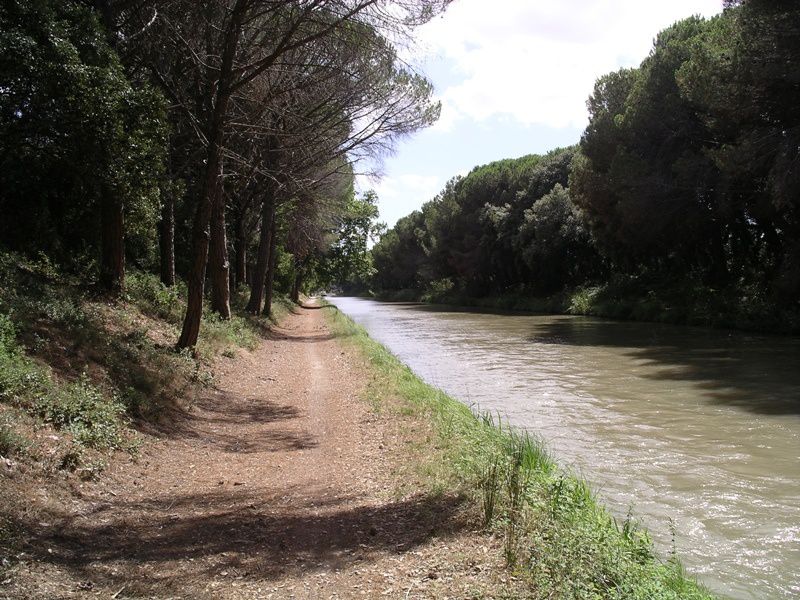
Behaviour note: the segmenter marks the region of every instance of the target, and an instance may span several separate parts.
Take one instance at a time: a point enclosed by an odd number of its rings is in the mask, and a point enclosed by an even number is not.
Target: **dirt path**
[[[359,360],[332,338],[324,324],[323,309],[309,308],[289,317],[271,339],[254,351],[241,353],[234,359],[220,359],[217,388],[198,400],[176,432],[146,447],[138,461],[117,465],[97,483],[83,484],[76,498],[48,523],[43,523],[45,534],[30,547],[39,548],[0,592],[0,597],[85,598],[491,598],[509,595],[495,539],[471,531],[458,500],[445,495],[399,494],[397,477],[409,439],[395,417],[375,414],[360,397],[369,376]]]

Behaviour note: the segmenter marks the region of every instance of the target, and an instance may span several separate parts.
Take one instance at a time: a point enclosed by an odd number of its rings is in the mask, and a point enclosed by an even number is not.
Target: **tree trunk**
[[[230,297],[230,266],[228,258],[226,229],[225,224],[225,203],[220,189],[217,194],[219,198],[212,212],[211,232],[209,265],[211,285],[211,309],[223,319],[227,320],[231,318]]]
[[[267,272],[270,258],[271,235],[275,212],[275,198],[270,194],[262,201],[262,212],[259,243],[257,254],[257,262],[252,274],[251,289],[250,297],[247,306],[247,311],[256,315],[261,314]]]
[[[216,186],[215,182],[216,178],[221,177],[221,149],[218,143],[212,143],[209,149],[209,159],[206,171],[204,185],[200,197],[193,225],[192,240],[192,262],[188,277],[187,285],[188,289],[187,308],[180,336],[177,345],[180,349],[193,347],[197,344],[202,313],[205,274],[208,255],[209,239],[209,226],[213,207],[216,202],[215,193]]]
[[[124,291],[125,258],[124,251],[124,216],[122,203],[112,196],[108,191],[104,190],[101,202],[101,245],[100,282],[101,288],[116,297]]]
[[[291,291],[290,297],[292,302],[299,305],[299,298],[300,290],[302,283],[302,273],[299,266],[297,269],[294,279]]]
[[[277,219],[273,216],[270,239],[269,263],[265,288],[265,296],[264,313],[267,317],[271,315],[271,308],[273,296],[273,289],[275,276],[277,257]]]
[[[164,194],[164,199],[161,211],[161,221],[159,225],[160,272],[160,278],[163,284],[170,287],[175,284],[175,258],[174,235],[175,231],[174,208],[174,196],[170,193]]]
[[[222,201],[221,187],[223,146],[225,135],[225,120],[231,93],[231,80],[234,59],[241,31],[241,3],[237,2],[226,33],[226,40],[220,69],[215,78],[217,83],[216,101],[211,111],[208,126],[208,142],[206,158],[206,167],[192,233],[192,262],[188,279],[187,309],[177,347],[182,348],[194,347],[197,343],[202,315],[202,310],[205,274],[208,257],[209,239],[209,226],[213,212]]]
[[[247,281],[247,255],[245,225],[245,216],[244,211],[240,211],[237,216],[235,226],[234,247],[235,255],[234,284],[237,288]]]

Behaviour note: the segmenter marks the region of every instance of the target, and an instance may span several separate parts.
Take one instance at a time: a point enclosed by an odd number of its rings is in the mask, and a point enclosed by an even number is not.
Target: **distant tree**
[[[785,301],[800,297],[800,151],[800,119],[795,109],[800,92],[800,74],[795,66],[800,60],[800,7],[796,3],[748,0],[727,3],[729,7],[695,47],[692,57],[679,71],[678,78],[683,95],[696,106],[711,132],[707,151],[721,175],[717,192],[722,214],[730,229],[731,264],[737,276],[749,281],[761,280],[760,285],[770,289]]]
[[[371,251],[371,255],[374,272],[372,280],[379,290],[398,290],[405,289],[422,290],[434,278],[433,269],[427,254],[428,234],[425,223],[425,217],[421,211],[415,211],[399,220],[393,228],[383,233]]]
[[[348,194],[350,198],[342,214],[336,218],[333,232],[335,237],[329,248],[320,256],[316,270],[316,281],[322,287],[339,286],[348,291],[364,288],[374,272],[369,247],[370,242],[376,240],[385,228],[384,224],[378,222],[377,194],[371,190],[361,195],[354,194],[351,190]]]
[[[599,274],[600,261],[591,239],[588,224],[582,211],[572,201],[567,190],[558,182],[550,192],[541,197],[524,214],[524,221],[519,230],[519,245],[522,255],[532,274],[530,287],[540,293],[552,293],[580,283]]]

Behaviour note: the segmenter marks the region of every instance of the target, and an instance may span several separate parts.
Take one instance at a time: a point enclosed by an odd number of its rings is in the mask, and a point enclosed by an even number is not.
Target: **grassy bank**
[[[509,428],[487,416],[476,416],[468,407],[423,382],[389,352],[334,307],[329,308],[330,326],[343,342],[354,345],[366,358],[373,375],[367,394],[378,410],[393,410],[429,425],[432,434],[415,467],[433,490],[465,495],[486,528],[503,539],[505,556],[510,568],[527,583],[532,598],[598,599],[603,598],[649,599],[705,599],[713,596],[685,575],[675,555],[662,560],[655,553],[649,536],[631,518],[618,523],[599,503],[585,481],[558,467],[538,440]]]
[[[632,278],[620,277],[609,283],[586,286],[548,296],[537,296],[524,290],[480,297],[452,291],[420,291],[410,289],[378,292],[374,296],[380,300],[409,302],[413,301],[454,306],[552,314],[568,314],[647,322],[655,322],[783,334],[800,334],[800,304],[793,307],[779,306],[747,289],[714,289],[701,282],[669,282],[665,284],[648,283]]]
[[[193,403],[213,382],[215,361],[233,359],[244,348],[254,348],[273,321],[244,314],[245,292],[234,295],[235,317],[223,321],[206,312],[201,329],[201,341],[194,353],[174,350],[186,304],[183,284],[168,289],[152,274],[129,272],[125,297],[111,301],[88,288],[80,278],[63,272],[45,259],[31,260],[19,255],[0,251],[0,496],[0,577],[22,556],[21,549],[39,528],[38,522],[51,520],[41,506],[63,506],[70,502],[72,486],[101,475],[111,461],[136,460],[141,446],[158,437],[171,435]],[[281,319],[292,307],[286,298],[277,297],[273,309],[273,320]]]
[[[253,348],[271,323],[267,319],[248,316],[240,309],[231,320],[222,320],[207,312],[202,325],[201,340],[195,353],[174,351],[185,307],[185,290],[182,284],[168,289],[153,275],[134,271],[127,276],[126,297],[112,302],[94,294],[77,278],[64,273],[46,260],[30,260],[13,253],[0,253],[0,456],[28,463],[44,474],[68,470],[89,478],[101,471],[110,452],[122,450],[134,454],[141,442],[140,432],[156,432],[168,428],[176,410],[191,403],[192,396],[214,381],[212,362],[219,355],[233,358],[239,348]],[[282,298],[275,303],[277,317],[288,311],[288,303]],[[235,296],[234,303],[243,308],[243,294]]]

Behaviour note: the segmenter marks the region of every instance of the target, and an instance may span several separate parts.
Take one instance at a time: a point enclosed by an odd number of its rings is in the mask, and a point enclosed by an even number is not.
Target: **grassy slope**
[[[45,260],[32,261],[12,253],[0,252],[0,453],[8,468],[9,485],[0,485],[0,572],[9,562],[28,516],[24,498],[18,497],[25,486],[57,486],[72,477],[91,478],[101,472],[115,453],[135,454],[147,434],[168,435],[172,423],[197,391],[213,382],[212,359],[221,353],[233,358],[240,347],[253,347],[271,322],[240,313],[228,322],[206,315],[196,353],[174,351],[185,306],[183,288],[166,289],[153,275],[133,272],[128,275],[126,298],[112,303],[91,295],[79,281],[64,275]],[[272,318],[278,318],[290,308],[287,300],[277,298]],[[234,304],[244,305],[241,293]]]
[[[537,439],[505,427],[488,416],[476,416],[468,407],[423,382],[381,345],[369,338],[365,331],[331,307],[331,328],[344,342],[356,346],[366,359],[374,375],[369,390],[370,399],[378,408],[387,407],[431,424],[433,435],[428,447],[420,453],[418,469],[432,488],[466,494],[480,513],[486,527],[503,537],[506,557],[510,567],[528,582],[533,598],[552,598],[701,599],[712,598],[711,594],[686,576],[676,556],[663,560],[655,555],[649,535],[629,519],[620,524],[598,502],[584,481],[558,467]]]

